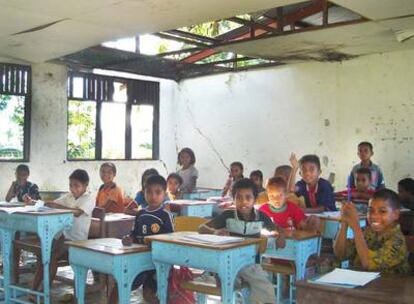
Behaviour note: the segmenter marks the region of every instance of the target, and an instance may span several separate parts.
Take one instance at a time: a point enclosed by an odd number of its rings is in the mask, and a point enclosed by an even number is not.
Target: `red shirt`
[[[286,207],[285,211],[280,212],[276,212],[272,211],[269,204],[263,204],[259,210],[263,212],[271,218],[275,224],[282,228],[289,228],[288,222],[289,218],[293,221],[293,224],[296,229],[298,229],[299,223],[305,219],[305,215],[302,209],[295,204],[290,202],[286,202]]]

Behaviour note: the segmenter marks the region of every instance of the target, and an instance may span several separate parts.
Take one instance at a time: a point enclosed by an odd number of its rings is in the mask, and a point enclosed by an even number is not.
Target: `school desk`
[[[82,241],[71,241],[66,243],[69,247],[69,261],[75,276],[75,287],[76,297],[79,304],[85,303],[84,300],[86,280],[87,273],[89,269],[102,273],[108,274],[113,276],[118,286],[119,304],[125,304],[130,302],[130,297],[132,284],[136,276],[142,272],[154,269],[151,256],[151,251],[148,246],[135,244],[128,246],[123,246],[121,239],[111,238],[105,238]]]
[[[392,304],[396,303],[401,304],[410,304],[414,303],[414,276],[409,276],[390,275],[386,276],[382,276],[362,287],[351,288],[335,287],[307,282],[308,281],[300,281],[296,282],[296,291],[297,293],[296,304],[319,304],[323,303],[338,304],[370,304],[375,303],[382,304],[387,303]]]
[[[152,258],[156,268],[158,291],[158,296],[161,304],[167,304],[167,298],[168,278],[171,267],[175,265],[190,267],[214,272],[219,275],[221,282],[221,287],[222,303],[227,304],[233,303],[234,289],[234,285],[236,277],[240,270],[246,266],[254,264],[258,250],[260,239],[245,239],[241,242],[222,245],[218,245],[204,244],[189,240],[183,239],[182,237],[189,234],[196,234],[189,232],[176,232],[174,233],[157,235],[146,237],[146,241],[151,242],[152,254]]]
[[[217,204],[213,201],[191,200],[177,200],[168,202],[171,206],[171,210],[179,210],[179,216],[188,216],[201,217],[205,218],[207,217],[211,217],[213,213],[213,207]]]
[[[121,238],[129,233],[133,228],[135,221],[135,216],[129,215],[122,213],[106,213],[104,219],[102,235],[100,235],[99,229],[101,224],[101,220],[92,218],[91,229],[94,231],[93,236],[105,238]]]
[[[10,214],[0,209],[0,226],[1,242],[3,258],[3,279],[5,298],[5,303],[10,303],[13,301],[19,303],[25,302],[17,302],[17,292],[22,292],[35,295],[39,297],[43,297],[45,304],[50,304],[49,266],[51,256],[52,242],[55,236],[64,229],[69,229],[73,222],[73,215],[70,211],[64,210],[51,209],[47,211],[35,212],[18,212]],[[43,275],[44,276],[43,293],[14,285],[11,285],[11,271],[13,268],[13,257],[12,242],[17,231],[36,233],[40,237],[41,246],[42,262],[44,270]]]
[[[222,190],[220,189],[206,188],[196,188],[193,192],[189,193],[184,193],[183,198],[187,200],[206,200],[211,197],[215,197],[223,195],[222,194]]]

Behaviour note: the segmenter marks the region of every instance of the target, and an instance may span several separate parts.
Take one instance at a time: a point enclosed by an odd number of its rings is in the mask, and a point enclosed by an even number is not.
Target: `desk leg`
[[[157,291],[158,297],[160,301],[160,304],[167,304],[168,294],[168,283],[169,273],[172,266],[172,265],[167,264],[158,262],[154,262],[156,270],[157,284]]]
[[[234,290],[234,284],[235,278],[238,272],[234,272],[230,267],[231,263],[227,263],[226,267],[225,267],[219,271],[219,276],[221,281],[222,303],[225,304],[232,304],[233,302]]]
[[[14,236],[14,232],[6,230],[1,230],[1,242],[3,254],[3,285],[4,289],[5,303],[9,303],[10,302],[11,294],[11,289],[10,291],[9,286],[11,283],[11,279],[12,259],[11,255],[12,247],[12,237]]]
[[[88,269],[84,267],[76,265],[71,265],[72,268],[74,272],[75,284],[75,289],[76,299],[78,304],[84,304],[86,282]]]
[[[126,304],[130,303],[130,298],[132,285],[132,281],[128,281],[127,277],[126,275],[118,274],[114,274],[118,290],[118,296],[119,304]],[[131,279],[134,280],[134,278]]]
[[[45,236],[40,236],[41,242],[42,261],[43,267],[43,286],[44,300],[44,304],[49,304],[50,302],[50,276],[49,278],[50,270],[51,250],[52,248],[53,236],[47,235]]]

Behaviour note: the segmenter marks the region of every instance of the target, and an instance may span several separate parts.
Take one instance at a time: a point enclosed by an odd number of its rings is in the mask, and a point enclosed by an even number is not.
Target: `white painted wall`
[[[343,188],[346,184],[346,176],[357,161],[356,144],[363,140],[373,141],[375,154],[374,161],[379,163],[384,170],[387,183],[391,188],[396,188],[397,181],[401,178],[414,173],[413,137],[414,97],[413,81],[414,77],[414,51],[369,56],[341,63],[306,63],[243,73],[204,77],[185,81],[180,84],[177,106],[178,124],[177,134],[178,146],[191,146],[196,152],[201,185],[220,186],[224,184],[227,174],[221,160],[228,166],[232,161],[240,160],[245,164],[247,176],[252,169],[260,169],[269,177],[276,166],[287,163],[291,151],[301,155],[311,153],[318,154],[323,162],[323,177],[334,171],[337,175],[336,188]]]
[[[29,166],[31,171],[30,180],[37,183],[42,190],[68,190],[68,177],[72,171],[78,168],[82,168],[88,171],[91,181],[90,186],[91,190],[96,190],[101,183],[99,176],[99,167],[102,162],[86,161],[66,161],[67,117],[67,95],[66,91],[67,77],[66,67],[52,64],[34,64],[32,68],[32,89],[33,93],[32,102],[31,149]],[[140,178],[143,171],[148,168],[153,167],[157,168],[161,173],[165,174],[167,169],[175,171],[175,156],[169,152],[174,149],[174,139],[169,134],[175,123],[175,117],[172,113],[174,108],[174,96],[177,84],[172,81],[162,80],[160,88],[160,158],[164,161],[115,161],[118,171],[117,181],[127,194],[132,195],[140,188]],[[14,170],[17,164],[0,162],[0,200],[3,199],[14,177]]]

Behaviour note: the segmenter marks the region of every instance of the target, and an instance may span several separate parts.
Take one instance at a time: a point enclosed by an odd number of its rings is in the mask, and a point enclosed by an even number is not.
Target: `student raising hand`
[[[359,216],[357,210],[355,206],[352,202],[345,202],[342,207],[341,210],[341,217],[344,222],[350,227],[353,229],[357,226],[359,227]]]

